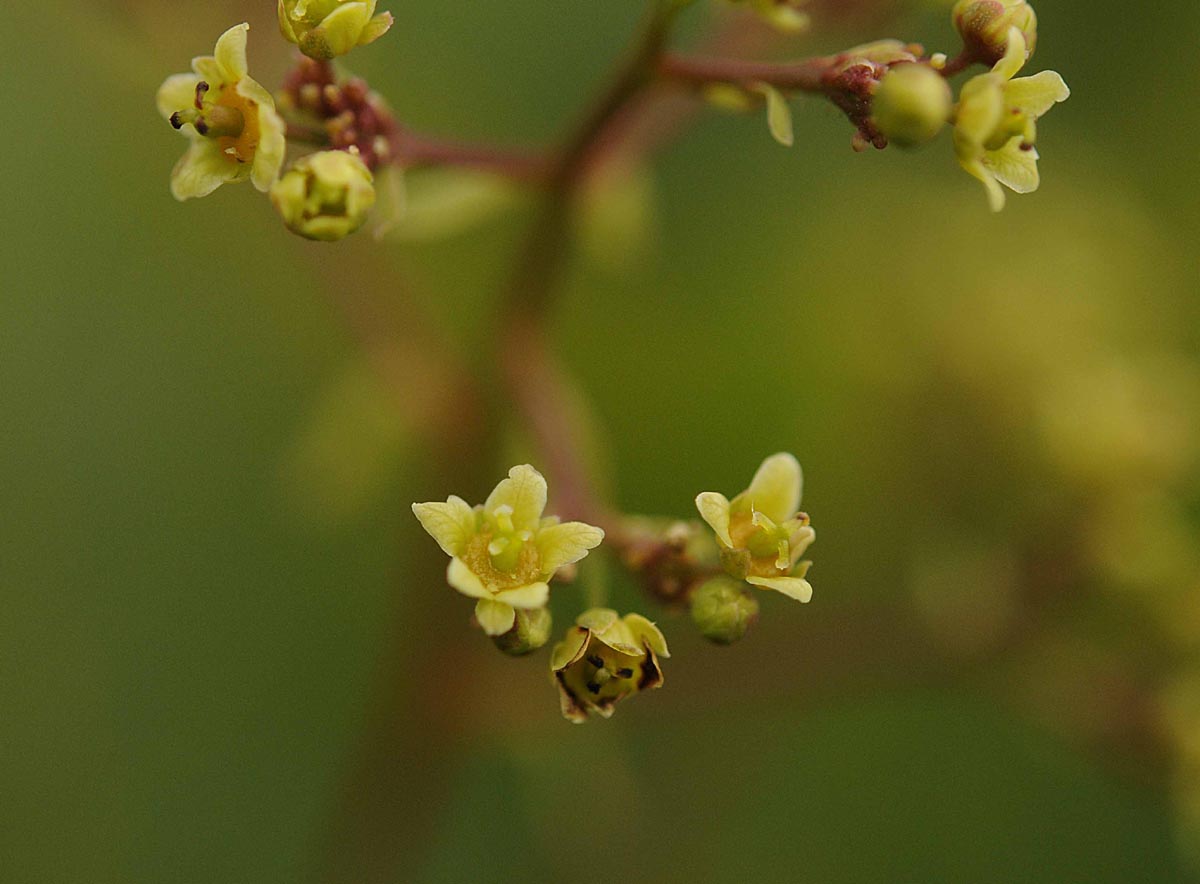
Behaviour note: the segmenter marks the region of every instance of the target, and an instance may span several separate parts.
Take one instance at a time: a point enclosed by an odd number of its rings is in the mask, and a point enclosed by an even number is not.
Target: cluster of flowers
[[[958,0],[951,14],[965,46],[952,68],[943,55],[933,55],[927,62],[914,58],[892,66],[876,87],[871,101],[871,118],[877,130],[892,142],[906,147],[931,141],[948,121],[953,125],[954,144],[959,165],[985,186],[992,210],[999,211],[1006,202],[1001,184],[1020,194],[1031,192],[1039,186],[1036,143],[1036,120],[1071,94],[1061,75],[1051,70],[1028,77],[1013,79],[1033,54],[1037,33],[1036,13],[1025,0]],[[965,82],[954,105],[945,74],[972,63],[989,64],[992,69]]]
[[[161,114],[189,140],[189,147],[171,174],[171,192],[180,201],[210,194],[223,184],[250,180],[259,191],[267,192],[289,229],[306,238],[329,241],[340,239],[362,226],[376,200],[372,172],[355,148],[321,151],[299,158],[281,176],[287,145],[287,127],[270,92],[249,76],[246,53],[248,24],[242,23],[227,30],[217,41],[213,55],[194,58],[191,72],[170,76],[157,91],[157,106]],[[392,24],[391,13],[375,14],[376,0],[278,0],[279,31],[308,57],[325,61],[380,38]]]
[[[546,479],[530,465],[515,465],[481,505],[473,507],[453,494],[446,501],[413,504],[414,515],[449,557],[446,580],[455,590],[475,600],[475,622],[506,654],[523,655],[547,644],[553,629],[548,604],[551,579],[570,579],[574,566],[602,543],[606,534],[600,527],[544,515],[548,493]],[[725,575],[697,581],[691,594],[692,616],[705,634],[723,644],[740,638],[757,614],[757,606],[738,582],[776,591],[806,603],[813,590],[804,577],[809,564],[799,558],[816,536],[806,515],[797,512],[801,493],[801,469],[793,455],[780,453],[765,460],[747,489],[731,500],[716,492],[704,492],[695,499],[700,515],[713,529]],[[621,616],[608,608],[593,608],[582,613],[551,653],[550,668],[566,719],[582,723],[592,711],[608,718],[618,701],[640,691],[659,687],[663,681],[660,660],[669,656],[666,640],[656,625],[638,612]]]

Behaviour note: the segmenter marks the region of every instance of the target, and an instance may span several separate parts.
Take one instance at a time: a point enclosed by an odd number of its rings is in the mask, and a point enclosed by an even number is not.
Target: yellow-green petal
[[[992,74],[982,74],[968,81],[962,88],[958,105],[955,114],[954,130],[955,142],[960,157],[970,154],[989,139],[1001,121],[1004,109],[1004,92],[1000,84]]]
[[[223,184],[243,178],[247,170],[224,154],[216,140],[198,138],[192,141],[188,149],[177,163],[172,172],[170,184],[172,195],[179,201],[206,196]]]
[[[512,607],[502,602],[486,599],[480,599],[477,603],[475,609],[475,616],[484,632],[491,636],[502,635],[510,630],[514,624],[516,614]]]
[[[551,658],[551,669],[555,671],[562,670],[580,658],[585,651],[590,633],[584,628],[576,626],[569,629],[565,638],[554,646]]]
[[[1022,149],[1022,139],[1014,136],[1002,149],[986,152],[983,163],[996,180],[1018,193],[1029,193],[1037,189],[1040,182],[1037,166],[1038,154],[1035,148]]]
[[[776,87],[764,82],[754,83],[752,88],[764,96],[766,104],[768,127],[772,136],[777,142],[786,147],[791,147],[794,143],[794,136],[791,110],[784,95]]]
[[[364,2],[345,2],[323,19],[319,28],[323,35],[325,44],[332,55],[342,55],[347,53],[357,45],[364,30],[373,13],[373,9]]]
[[[695,498],[695,505],[701,517],[713,530],[722,544],[728,548],[732,548],[733,544],[730,534],[730,501],[722,494],[718,492],[703,492]]]
[[[393,23],[394,19],[390,12],[384,12],[371,18],[363,30],[357,45],[366,45],[372,43],[389,30]]]
[[[1005,207],[1006,198],[1003,189],[996,180],[993,174],[985,167],[980,159],[964,160],[960,158],[960,164],[962,168],[982,183],[987,193],[990,207],[993,212],[999,212]]]
[[[807,580],[796,577],[762,577],[750,576],[746,578],[746,582],[756,586],[773,590],[804,603],[810,601],[812,594],[812,588]]]
[[[1024,36],[1020,29],[1014,26],[1009,29],[1008,38],[1008,44],[1004,56],[992,67],[992,72],[1007,80],[1011,80],[1027,61],[1027,44]]]
[[[1070,95],[1069,87],[1058,72],[1046,70],[1032,76],[1012,80],[1004,88],[1005,101],[1009,106],[1018,108],[1034,118],[1044,115],[1057,103],[1065,101]]]
[[[241,23],[230,28],[219,38],[216,44],[213,57],[222,74],[222,82],[235,82],[247,76],[248,71],[246,53],[248,23]]]
[[[213,88],[218,88],[225,84],[225,76],[223,70],[214,57],[210,56],[199,56],[192,59],[192,69]]]
[[[640,614],[630,613],[623,618],[624,622],[628,626],[636,640],[651,648],[659,656],[665,658],[670,656],[665,637],[655,624]]]
[[[484,506],[485,511],[490,513],[500,506],[508,506],[512,508],[512,520],[516,529],[534,529],[538,524],[547,501],[547,487],[545,479],[538,471],[528,464],[513,466],[509,471],[508,477],[500,482],[490,494]]]
[[[285,40],[294,44],[299,42],[291,23],[289,15],[285,5],[285,0],[278,0],[277,11],[277,15],[280,31]]]
[[[460,558],[452,558],[447,570],[447,581],[449,585],[461,593],[470,597],[492,599],[494,594],[490,593],[480,579]]]
[[[471,507],[459,497],[452,495],[444,502],[413,503],[412,509],[422,526],[438,543],[442,550],[452,557],[461,555],[476,529],[475,513]]]
[[[162,83],[156,95],[156,105],[159,112],[165,119],[169,119],[176,112],[193,106],[196,88],[201,78],[195,73],[182,73],[170,76]],[[189,123],[188,132],[192,131]]]
[[[576,624],[595,633],[602,633],[619,620],[619,616],[615,610],[604,608],[591,608],[579,615],[576,619]]]
[[[542,607],[548,602],[549,586],[544,582],[537,582],[527,585],[504,590],[495,593],[494,598],[517,608],[530,609]]]
[[[798,508],[802,491],[802,474],[800,464],[791,453],[782,452],[773,455],[764,460],[744,494],[753,509],[767,516],[774,522],[781,523],[794,515]]]
[[[549,526],[538,530],[535,543],[538,549],[542,571],[548,578],[562,566],[577,562],[586,556],[589,551],[599,546],[604,537],[604,530],[581,522],[573,521]]]

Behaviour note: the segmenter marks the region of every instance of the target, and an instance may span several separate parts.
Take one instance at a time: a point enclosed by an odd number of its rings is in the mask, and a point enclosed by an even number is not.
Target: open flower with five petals
[[[1037,166],[1038,154],[1034,145],[1036,138],[1036,121],[1056,103],[1067,100],[1070,92],[1062,77],[1055,71],[1044,71],[1032,76],[1012,79],[1024,64],[1027,56],[1025,39],[1019,28],[1010,28],[1006,52],[989,72],[976,76],[963,85],[954,117],[954,141],[959,164],[986,187],[992,211],[1001,211],[1006,199],[1001,184],[1020,194],[1035,191],[1040,182]]]
[[[778,453],[767,458],[759,468],[747,489],[730,500],[718,492],[704,492],[696,497],[696,506],[701,516],[715,532],[721,551],[721,564],[731,576],[758,587],[774,590],[802,602],[809,602],[813,589],[804,577],[810,563],[798,560],[816,536],[807,515],[797,511],[801,499],[802,473],[796,458],[790,454]]]
[[[286,148],[285,125],[275,108],[271,94],[248,75],[246,53],[248,24],[242,23],[227,30],[217,41],[213,55],[193,58],[193,72],[173,75],[162,84],[155,99],[159,112],[190,140],[190,146],[171,174],[171,192],[179,201],[208,195],[222,184],[250,179],[257,189],[266,192],[278,176]]]
[[[581,522],[561,522],[556,516],[542,517],[547,500],[547,485],[542,475],[530,465],[518,465],[496,486],[483,505],[472,507],[454,494],[444,502],[414,503],[412,509],[424,528],[451,558],[447,573],[448,584],[465,595],[478,599],[474,615],[485,633],[492,636],[503,635],[515,625],[515,609],[536,609],[547,605],[550,581],[559,569],[582,559],[603,540],[604,530]]]
[[[654,623],[634,612],[620,618],[615,610],[594,607],[580,615],[563,640],[554,647],[551,660],[551,673],[559,690],[562,714],[573,723],[583,723],[593,711],[605,718],[611,717],[617,702],[637,692],[659,687],[664,682],[658,659],[670,657],[664,636]]]

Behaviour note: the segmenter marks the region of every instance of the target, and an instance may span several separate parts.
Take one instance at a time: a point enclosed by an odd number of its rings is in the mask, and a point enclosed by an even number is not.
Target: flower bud
[[[704,636],[715,643],[729,645],[741,639],[758,617],[759,607],[757,600],[739,584],[728,578],[718,577],[707,582],[697,589],[692,598],[691,613],[693,620]]]
[[[527,654],[543,646],[548,642],[552,628],[552,617],[549,610],[545,607],[532,609],[516,609],[514,625],[510,630],[500,636],[493,636],[493,641],[497,648],[509,655],[516,656]]]
[[[950,116],[952,108],[952,94],[949,86],[940,74],[924,64],[903,64],[894,68],[883,77],[873,97],[871,117],[876,127],[890,142],[903,146],[915,146],[932,140],[939,132]]]
[[[290,231],[309,239],[327,241],[340,240],[362,226],[375,202],[375,193],[372,174],[355,152],[336,150],[328,150],[302,157],[271,187],[270,198]]]
[[[297,45],[304,54],[315,59],[328,59],[348,53],[354,47],[372,42],[384,34],[394,22],[391,13],[375,14],[376,0],[278,0],[277,12],[280,30],[285,39]]]
[[[975,61],[991,66],[998,62],[1004,55],[1008,45],[1009,28],[1015,27],[1020,31],[1026,42],[1026,59],[1033,54],[1037,35],[1037,24],[1036,13],[1026,0],[958,0],[952,11],[953,22],[964,42],[964,50]]]

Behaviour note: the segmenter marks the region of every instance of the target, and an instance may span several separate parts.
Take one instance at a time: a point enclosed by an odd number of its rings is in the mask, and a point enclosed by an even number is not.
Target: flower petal
[[[591,608],[579,615],[576,619],[576,624],[595,633],[602,633],[620,619],[616,611],[608,608]]]
[[[260,102],[258,107],[259,139],[252,164],[251,181],[260,192],[267,192],[279,176],[286,155],[286,125],[274,108],[273,101],[269,104]],[[241,83],[238,90],[247,83],[258,84],[248,78]]]
[[[993,212],[998,212],[1003,209],[1006,201],[1004,192],[993,175],[983,164],[980,159],[963,160],[961,157],[959,161],[962,168],[982,183],[987,191],[990,206]]]
[[[537,582],[528,585],[500,591],[495,593],[494,598],[517,608],[532,609],[543,607],[547,603],[549,594],[549,585],[544,582]]]
[[[775,578],[750,576],[746,578],[746,582],[756,586],[774,590],[803,603],[810,601],[812,594],[812,588],[807,580],[796,577],[777,577]]]
[[[477,603],[475,609],[475,616],[484,632],[490,636],[499,636],[507,632],[513,627],[515,620],[515,612],[513,608],[505,603],[488,599],[480,599]]]
[[[1064,102],[1070,95],[1069,87],[1057,72],[1046,70],[1032,76],[1012,80],[1004,88],[1005,101],[1008,105],[1015,107],[1036,118],[1046,114],[1055,103]]]
[[[535,541],[540,557],[542,573],[548,579],[562,566],[576,562],[585,557],[590,550],[599,546],[604,537],[604,530],[578,521],[562,523],[543,528],[538,532]]]
[[[1027,59],[1027,43],[1021,30],[1014,26],[1009,29],[1007,47],[1004,56],[992,67],[992,72],[1002,77],[1006,80],[1010,80],[1023,66]]]
[[[294,44],[298,43],[298,39],[292,26],[284,0],[278,0],[277,15],[280,31],[285,40]]]
[[[701,517],[713,530],[723,545],[728,548],[733,548],[733,543],[729,532],[730,524],[730,502],[724,495],[717,492],[703,492],[695,498],[695,505]]]
[[[195,96],[196,86],[200,81],[200,77],[193,73],[183,73],[170,76],[162,83],[156,95],[156,103],[158,111],[165,119],[169,119],[177,111],[193,107]]]
[[[558,671],[564,669],[582,656],[585,651],[590,634],[588,630],[582,627],[576,626],[569,629],[564,639],[555,645],[551,658],[551,671]]]
[[[173,196],[179,201],[206,196],[225,183],[238,180],[244,176],[244,167],[234,162],[224,154],[216,140],[196,138],[173,169],[170,185]]]
[[[394,20],[391,12],[385,12],[374,16],[367,24],[360,35],[358,45],[366,45],[375,41],[390,29]]]
[[[1004,107],[1004,91],[994,75],[982,74],[971,79],[961,88],[958,105],[955,112],[954,129],[955,142],[961,158],[989,140],[1000,122]]]
[[[654,623],[638,613],[629,613],[623,619],[637,641],[647,646],[655,653],[664,658],[669,658],[669,653],[665,638],[662,633]]]
[[[1018,193],[1029,193],[1037,189],[1040,182],[1037,166],[1038,152],[1032,147],[1022,150],[1022,139],[1014,136],[1003,148],[993,151],[987,151],[983,160],[984,166],[990,170],[995,179]]]
[[[444,502],[413,503],[412,509],[422,526],[438,543],[445,553],[453,557],[461,555],[476,529],[475,512],[467,503],[457,496],[452,495]]]
[[[221,71],[224,82],[235,82],[247,76],[248,70],[246,54],[248,23],[241,23],[230,28],[218,39],[214,51],[214,58]]]
[[[357,45],[361,36],[373,13],[373,9],[366,3],[354,1],[344,2],[322,20],[319,29],[323,34],[326,46],[332,55],[342,55],[347,53]]]
[[[800,464],[791,453],[782,452],[773,455],[764,460],[744,494],[749,499],[752,509],[766,515],[776,522],[783,522],[795,514],[800,503],[802,488],[802,474]]]
[[[509,471],[508,477],[500,482],[491,493],[484,505],[485,510],[490,513],[500,506],[506,505],[512,508],[512,522],[518,530],[525,528],[532,529],[536,527],[545,507],[547,498],[547,487],[545,479],[538,471],[528,464],[513,466]]]
[[[480,579],[460,558],[452,558],[447,570],[447,581],[449,585],[461,593],[470,597],[492,599],[493,595],[484,585]]]

